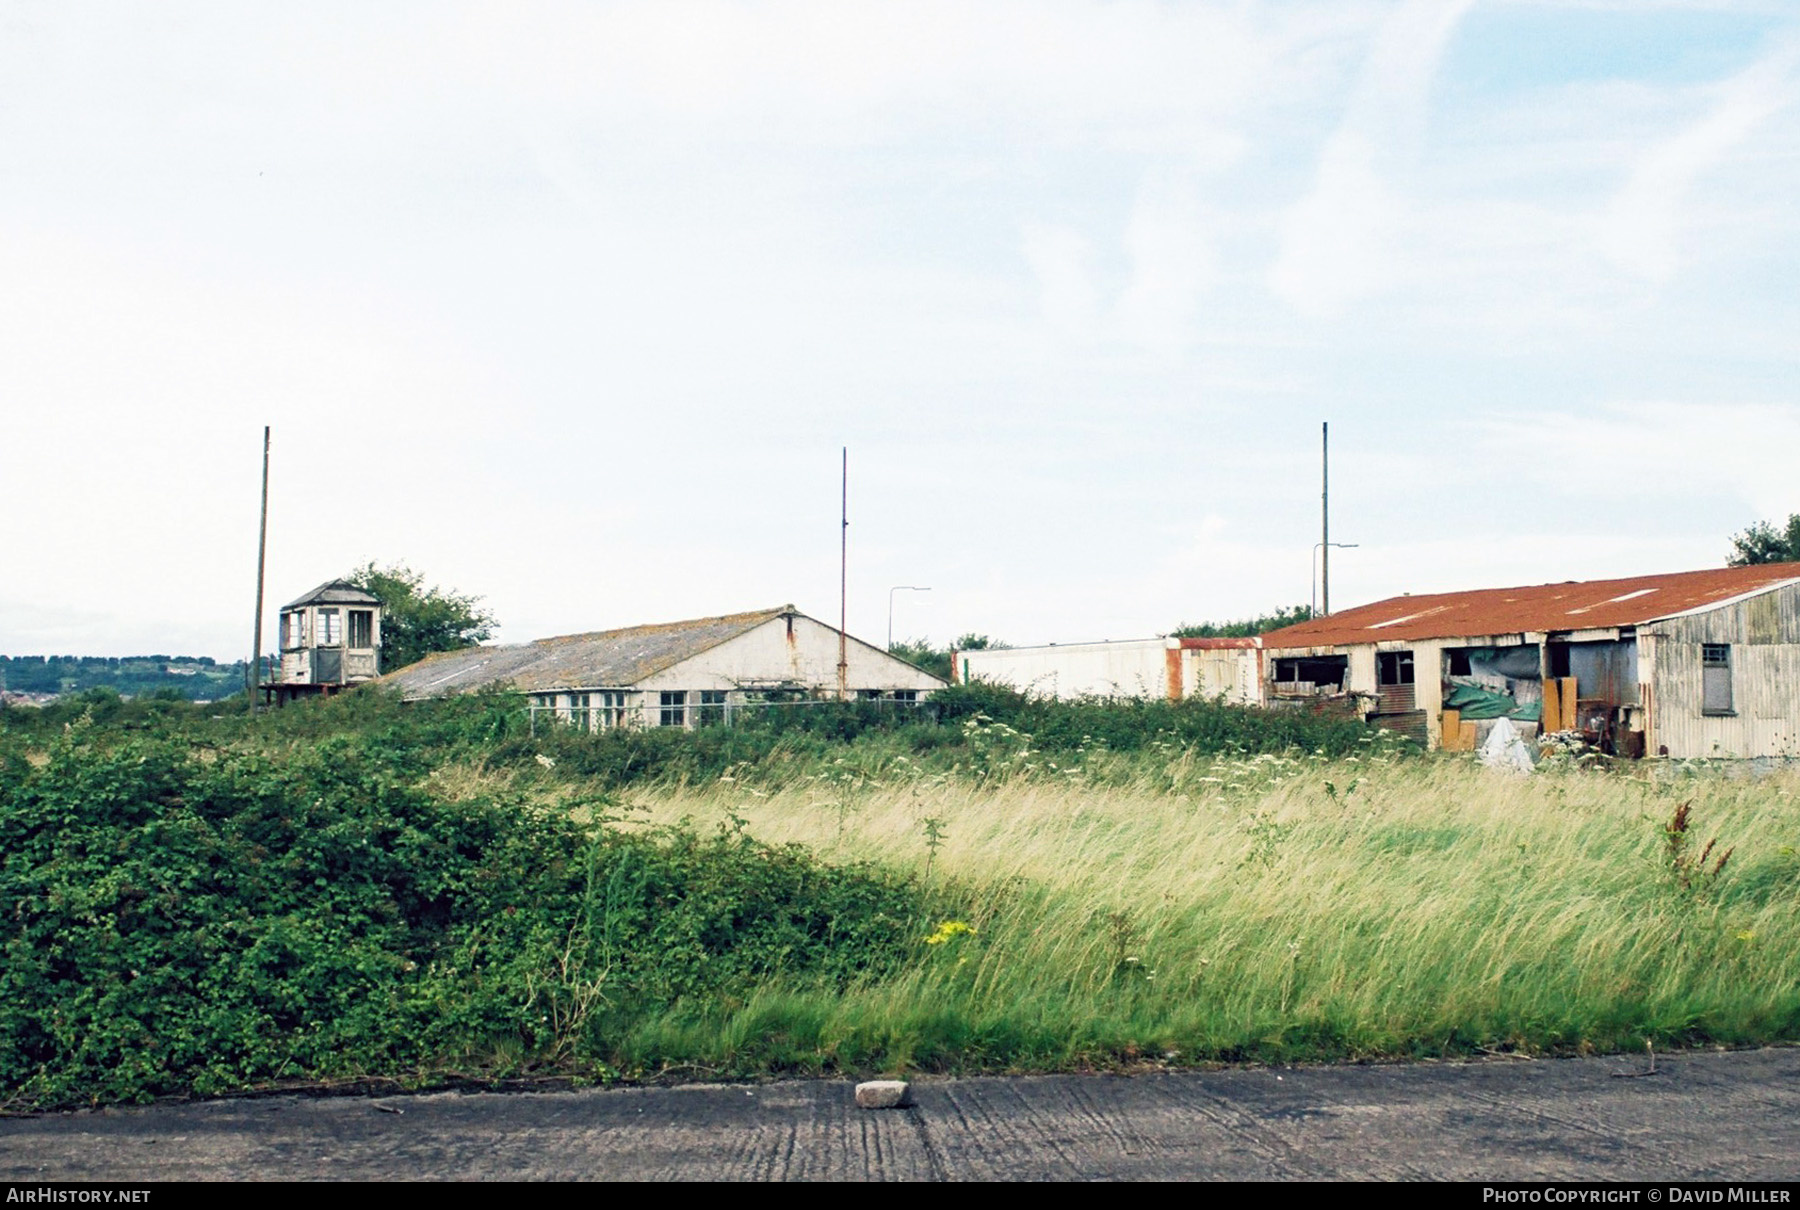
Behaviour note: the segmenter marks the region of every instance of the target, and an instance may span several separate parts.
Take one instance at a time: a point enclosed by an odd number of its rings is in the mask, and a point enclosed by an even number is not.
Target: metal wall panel
[[[1669,757],[1683,758],[1776,756],[1800,754],[1800,586],[1793,586],[1713,610],[1658,622],[1647,628],[1655,635],[1645,652],[1651,666],[1649,699],[1653,702],[1651,751],[1666,747]],[[1702,645],[1709,642],[1731,645],[1733,714],[1708,716],[1704,712]]]
[[[1638,675],[1636,642],[1628,640],[1614,643],[1573,643],[1568,645],[1571,674],[1576,678],[1578,698],[1628,705],[1638,702]]]

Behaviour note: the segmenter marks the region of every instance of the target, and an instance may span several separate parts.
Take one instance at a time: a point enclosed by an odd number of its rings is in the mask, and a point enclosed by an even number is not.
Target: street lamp
[[[1313,616],[1318,616],[1318,558],[1320,550],[1327,547],[1345,549],[1357,548],[1360,544],[1349,544],[1330,542],[1322,542],[1314,545],[1312,549],[1312,564],[1311,587],[1313,595],[1310,608]]]
[[[887,648],[891,651],[893,644],[893,619],[894,593],[901,590],[918,592],[931,591],[929,586],[895,586],[890,589],[890,601],[888,619]]]

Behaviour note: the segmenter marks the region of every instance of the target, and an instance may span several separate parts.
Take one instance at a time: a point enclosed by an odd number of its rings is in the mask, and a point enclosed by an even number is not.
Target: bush
[[[201,760],[176,742],[137,739],[102,747],[77,727],[56,744],[40,769],[12,758],[0,769],[0,1103],[37,1108],[222,1091],[278,1081],[408,1075],[426,1082],[454,1069],[497,1074],[552,1062],[564,1070],[602,1072],[613,1033],[688,996],[739,991],[769,977],[833,989],[902,961],[922,915],[918,892],[906,879],[864,867],[830,868],[798,848],[768,848],[731,829],[704,838],[680,829],[640,835],[577,826],[567,815],[517,803],[436,801],[361,746],[340,739],[278,755],[223,753]]]
[[[1173,742],[1207,755],[1223,752],[1279,752],[1295,748],[1337,756],[1352,753],[1371,734],[1366,726],[1351,719],[1231,705],[1195,697],[1178,700],[1132,698],[1064,700],[1029,696],[1009,687],[977,682],[937,691],[931,698],[944,722],[954,722],[980,714],[1032,736],[1034,747],[1047,752],[1072,751],[1097,744],[1122,752],[1136,751],[1158,742]]]

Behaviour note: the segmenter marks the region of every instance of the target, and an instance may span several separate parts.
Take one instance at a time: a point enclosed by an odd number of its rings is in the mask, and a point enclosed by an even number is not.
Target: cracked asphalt
[[[0,1179],[69,1181],[506,1179],[573,1180],[1082,1180],[1087,1179],[1790,1180],[1800,1176],[1800,1048],[1659,1055],[1654,1076],[1622,1076],[1645,1068],[1643,1057],[1214,1071],[1117,1076],[1077,1075],[916,1080],[911,1109],[858,1110],[849,1082],[807,1081],[543,1093],[321,1098],[290,1096],[148,1106],[0,1120]]]

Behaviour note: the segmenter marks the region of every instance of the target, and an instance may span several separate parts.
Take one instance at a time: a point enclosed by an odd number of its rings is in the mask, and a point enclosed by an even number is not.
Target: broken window
[[[1378,686],[1389,686],[1412,685],[1415,681],[1413,652],[1408,651],[1401,652],[1383,652],[1377,654]]]
[[[696,726],[702,726],[723,724],[726,720],[726,690],[704,690],[700,692],[700,700],[696,715]]]
[[[1734,713],[1732,688],[1731,647],[1727,644],[1702,644],[1702,713],[1709,715],[1728,715]]]
[[[1275,660],[1275,684],[1278,692],[1308,694],[1321,691],[1336,692],[1342,691],[1348,670],[1348,656],[1281,657]]]
[[[290,649],[305,647],[305,610],[300,610],[283,615],[284,629],[283,646]]]
[[[591,695],[586,693],[569,694],[569,721],[578,729],[587,730],[591,728],[592,713],[591,708]]]
[[[365,649],[373,646],[373,612],[369,610],[351,610],[348,614],[348,628],[349,634],[348,647]]]
[[[1477,721],[1505,717],[1527,722],[1543,721],[1542,652],[1536,645],[1515,645],[1504,647],[1477,647],[1446,650],[1442,705],[1447,710],[1456,710],[1463,721]]]
[[[599,694],[600,701],[597,709],[599,727],[604,728],[611,728],[624,725],[626,717],[625,712],[626,693],[616,691],[604,691]]]
[[[1560,679],[1573,675],[1570,645],[1565,642],[1550,643],[1547,648],[1548,672],[1549,676]]]
[[[318,609],[318,635],[317,646],[338,646],[342,640],[342,615],[338,609]]]
[[[660,708],[659,725],[664,726],[682,727],[686,725],[686,691],[661,691],[660,696]]]

